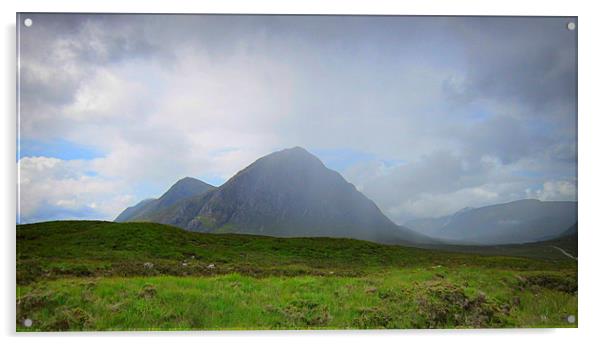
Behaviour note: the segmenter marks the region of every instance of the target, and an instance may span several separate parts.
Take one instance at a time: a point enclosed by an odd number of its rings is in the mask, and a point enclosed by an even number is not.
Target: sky
[[[388,217],[400,224],[416,218],[444,216],[463,209],[527,198],[546,200],[577,200],[576,30],[566,29],[572,18],[520,17],[433,17],[157,15],[108,15],[30,14],[33,25],[20,27],[19,54],[19,139],[17,157],[19,172],[18,223],[63,219],[114,219],[123,209],[147,198],[159,196],[181,177],[191,176],[217,186],[261,156],[288,147],[303,146],[371,198]]]

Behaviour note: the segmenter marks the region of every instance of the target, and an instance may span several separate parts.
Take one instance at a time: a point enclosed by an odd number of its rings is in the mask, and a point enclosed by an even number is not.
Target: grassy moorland
[[[167,226],[148,223],[119,223],[88,221],[64,221],[17,226],[17,331],[92,330],[270,329],[429,328],[504,327],[576,327],[577,323],[566,322],[569,315],[577,316],[577,269],[575,261],[565,257],[542,259],[451,253],[442,251],[383,245],[358,240],[323,238],[276,238],[246,235],[193,233]],[[31,327],[23,326],[26,319],[33,321]]]

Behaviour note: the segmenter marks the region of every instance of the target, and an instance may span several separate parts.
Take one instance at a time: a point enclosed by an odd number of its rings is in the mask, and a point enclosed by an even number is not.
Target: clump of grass
[[[268,310],[277,312],[282,316],[283,321],[279,322],[279,326],[294,328],[300,328],[326,326],[331,319],[327,306],[307,300],[296,300],[291,302],[283,308],[279,308],[269,307]]]
[[[388,308],[380,306],[375,307],[363,308],[358,310],[358,315],[353,321],[355,327],[362,329],[387,328],[396,328],[394,322],[395,318],[389,310]]]
[[[464,290],[460,286],[444,281],[439,280],[425,284],[423,292],[419,294],[418,301],[418,314],[423,318],[424,326],[428,328],[469,327],[479,328],[490,327],[502,327],[506,325],[507,321],[505,316],[509,311],[508,306],[503,306],[499,303],[487,297],[485,293],[479,292],[476,296],[472,297],[468,296]]]
[[[26,311],[37,310],[48,306],[49,304],[54,303],[53,297],[54,291],[49,289],[41,290],[36,289],[17,299],[17,315],[22,311]]]
[[[64,306],[55,309],[54,314],[50,320],[50,321],[40,326],[41,329],[47,331],[74,331],[88,329],[93,329],[93,321],[90,315],[86,311],[79,307],[71,308]]]
[[[519,288],[530,288],[535,287],[548,289],[573,294],[577,292],[577,280],[575,276],[571,275],[564,275],[556,273],[538,273],[523,277],[519,276]]]
[[[157,293],[157,290],[155,286],[151,284],[146,284],[140,291],[138,294],[139,297],[147,299],[155,297]]]
[[[32,325],[34,330],[51,331],[81,330],[94,328],[91,315],[79,306],[68,306],[64,304],[68,297],[61,292],[51,289],[45,289],[42,287],[38,287],[17,299],[17,320],[20,325],[26,319],[33,319]],[[86,282],[80,285],[84,289],[81,294],[83,301],[94,283]]]
[[[510,304],[501,304],[489,298],[482,292],[473,297],[469,296],[464,289],[460,286],[438,278],[437,280],[417,283],[412,288],[402,288],[382,290],[377,293],[381,301],[379,305],[358,310],[358,315],[354,320],[354,324],[359,328],[447,328],[470,327],[480,328],[489,327],[502,327],[508,324],[506,317],[511,309]],[[407,318],[407,313],[411,313],[412,318]]]

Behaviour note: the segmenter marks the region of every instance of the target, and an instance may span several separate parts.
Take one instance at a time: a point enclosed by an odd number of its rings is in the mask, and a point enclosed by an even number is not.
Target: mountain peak
[[[216,188],[200,180],[190,177],[184,177],[178,181],[167,190],[159,199],[160,203],[164,207],[170,206],[178,201],[186,198],[192,196],[204,193],[208,190]]]
[[[316,157],[312,154],[306,149],[302,147],[298,146],[294,146],[294,147],[282,150],[284,151],[293,152],[291,153],[307,155],[314,157]]]
[[[257,176],[269,180],[277,175],[286,180],[290,179],[293,176],[297,176],[311,174],[338,174],[324,165],[319,158],[315,156],[303,148],[297,146],[274,152],[260,158],[239,172],[234,176],[228,180],[225,184],[231,184],[242,177]]]
[[[310,153],[310,152],[303,148],[298,146],[295,146],[295,147],[283,149],[284,150],[277,151],[273,153],[266,156],[267,157],[271,156],[274,157],[287,157],[306,158],[319,159],[314,155]]]
[[[279,165],[282,164],[297,169],[305,169],[313,167],[318,168],[325,167],[320,159],[302,147],[297,146],[290,148],[284,149],[267,155],[257,160],[256,162],[271,162]]]
[[[295,147],[287,148],[280,151],[298,152],[309,153],[305,148],[298,146],[293,146]]]
[[[184,177],[171,186],[159,199],[148,199],[141,202],[134,206],[128,208],[123,212],[117,216],[116,221],[146,220],[149,215],[159,211],[168,208],[181,201],[194,196],[200,195],[215,188],[215,187],[195,178],[189,177]]]
[[[203,183],[205,183],[204,182],[198,179],[191,177],[187,177],[184,177],[178,180],[172,187],[180,184],[195,183],[199,183],[197,182]]]

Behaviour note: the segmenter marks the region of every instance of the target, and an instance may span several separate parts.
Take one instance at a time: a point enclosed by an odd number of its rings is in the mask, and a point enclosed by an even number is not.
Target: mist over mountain
[[[407,222],[404,225],[416,231],[429,236],[455,242],[477,244],[507,244],[543,241],[559,237],[567,234],[577,222],[577,202],[553,201],[542,201],[531,199],[525,199],[512,202],[471,209],[467,208],[448,216],[433,218],[420,219]]]
[[[186,177],[176,182],[172,187],[157,199],[147,199],[142,201],[134,206],[129,207],[116,217],[115,221],[119,222],[139,220],[147,220],[155,214],[165,210],[177,203],[190,197],[202,194],[215,188],[215,187],[197,179],[189,177]]]
[[[208,190],[188,198],[182,198],[170,207],[146,211],[148,206],[142,205],[144,211],[132,217],[118,217],[118,221],[144,220],[177,226],[188,230],[204,232],[232,232],[287,237],[301,237],[318,236],[355,238],[387,243],[433,243],[432,239],[395,224],[382,213],[373,201],[367,198],[337,172],[329,169],[316,157],[300,147],[295,147],[270,154],[259,159],[238,173],[220,187]],[[133,214],[128,208],[123,214]]]
[[[569,236],[577,237],[578,231],[578,225],[576,222],[575,224],[565,231],[560,234],[559,237],[571,237]]]

